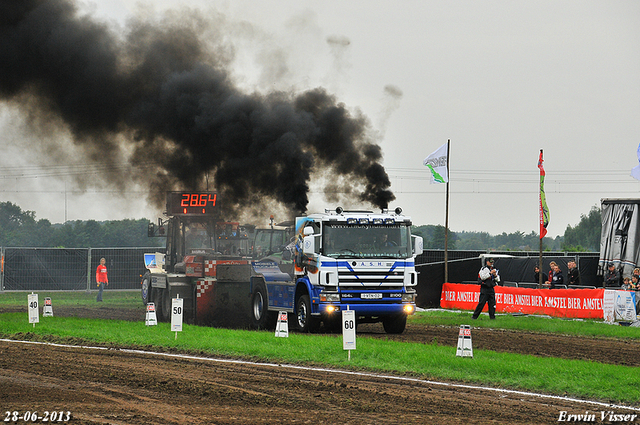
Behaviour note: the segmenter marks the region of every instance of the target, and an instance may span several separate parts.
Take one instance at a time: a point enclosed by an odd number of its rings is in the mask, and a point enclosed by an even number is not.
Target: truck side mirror
[[[420,236],[413,236],[412,234],[413,255],[416,256],[421,255],[423,252],[423,238]]]
[[[310,236],[305,236],[303,240],[303,253],[306,254],[316,254],[316,241],[319,236],[320,235],[308,235]]]
[[[154,237],[155,235],[155,225],[153,222],[149,222],[148,225],[148,237]]]

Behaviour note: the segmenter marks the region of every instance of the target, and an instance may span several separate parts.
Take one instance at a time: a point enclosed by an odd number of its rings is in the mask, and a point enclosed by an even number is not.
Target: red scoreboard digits
[[[209,215],[216,214],[218,211],[217,193],[211,192],[167,192],[167,214],[171,216],[180,215]]]

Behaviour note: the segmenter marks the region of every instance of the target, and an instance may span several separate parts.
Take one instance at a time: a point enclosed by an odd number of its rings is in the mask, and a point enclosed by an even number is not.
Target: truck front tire
[[[407,316],[404,314],[399,314],[393,316],[387,317],[383,319],[383,326],[386,333],[391,334],[401,334],[405,329],[407,320]]]
[[[309,295],[305,293],[299,296],[296,305],[296,316],[298,329],[302,332],[310,333],[314,333],[318,331],[320,326],[320,322],[319,318],[313,317],[311,314],[311,304]]]

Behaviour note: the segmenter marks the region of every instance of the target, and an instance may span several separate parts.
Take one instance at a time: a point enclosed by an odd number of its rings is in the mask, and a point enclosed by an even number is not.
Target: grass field
[[[97,291],[90,292],[84,291],[38,291],[38,300],[42,306],[46,297],[51,298],[54,306],[91,306],[95,306]],[[139,308],[144,311],[144,306],[142,305],[139,291],[111,291],[107,289],[104,293],[104,297],[110,308]],[[32,292],[4,292],[0,294],[0,307],[27,307],[27,296]]]
[[[475,350],[473,359],[456,357],[455,348],[433,344],[406,343],[359,337],[350,362],[343,350],[341,335],[311,335],[291,333],[289,338],[275,338],[273,332],[262,332],[211,328],[185,325],[176,339],[168,323],[161,323],[157,326],[145,326],[143,322],[108,321],[91,319],[53,317],[41,319],[36,326],[29,324],[26,313],[5,313],[0,315],[2,337],[50,340],[83,340],[96,343],[168,348],[190,352],[202,352],[216,355],[301,364],[323,365],[407,374],[432,379],[443,379],[601,400],[640,404],[640,391],[637,368],[582,361]],[[498,328],[577,335],[623,338],[639,338],[640,329],[607,325],[594,321],[574,321],[536,317],[521,317],[501,316],[498,321],[479,321],[477,325]],[[469,318],[471,314],[440,311],[420,312],[411,318],[411,323],[435,324],[457,326]],[[69,293],[38,293],[42,305],[45,296],[51,296],[54,305],[95,306],[95,295],[83,292]],[[143,308],[137,292],[115,292],[109,292],[104,305],[113,308]],[[27,306],[27,293],[2,293],[0,297],[0,306]]]
[[[501,319],[489,322],[480,320],[472,322],[474,327],[483,327],[497,329],[505,329],[578,336],[595,337],[607,337],[631,339],[640,339],[640,329],[633,327],[610,325],[600,320],[564,319],[541,316],[515,316],[507,314],[497,316]],[[418,324],[422,323],[431,325],[458,326],[463,323],[470,324],[472,312],[453,312],[441,310],[419,312],[412,318],[412,323]]]

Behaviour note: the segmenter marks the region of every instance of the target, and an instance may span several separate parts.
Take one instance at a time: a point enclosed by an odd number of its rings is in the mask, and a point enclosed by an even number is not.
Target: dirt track
[[[219,424],[291,423],[364,424],[393,423],[495,423],[514,424],[557,423],[561,410],[575,415],[609,409],[605,407],[558,400],[418,382],[283,367],[171,358],[119,351],[0,342],[0,408],[5,419],[7,411],[71,411],[72,423],[150,424],[214,423]],[[617,340],[588,340],[566,337],[473,329],[474,349],[490,349],[636,365],[640,344]],[[432,343],[435,338],[439,344],[456,346],[458,330],[449,328],[410,326],[398,339]],[[56,315],[96,316],[105,318],[115,313],[107,309],[56,309]],[[379,326],[370,325],[357,328],[361,336],[388,338]],[[140,320],[140,311],[119,312],[120,319]],[[617,408],[615,413],[626,413]]]

